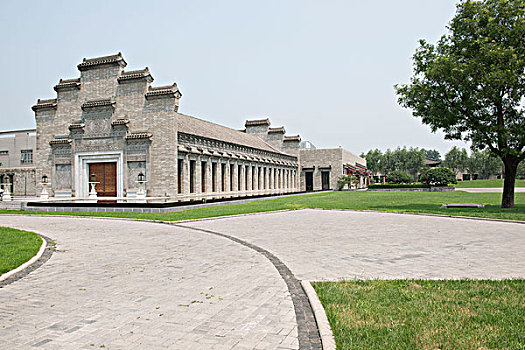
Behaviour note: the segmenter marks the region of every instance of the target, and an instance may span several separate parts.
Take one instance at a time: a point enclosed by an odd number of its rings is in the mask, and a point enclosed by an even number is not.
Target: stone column
[[[238,161],[236,161],[230,160],[231,164],[233,164],[233,173],[232,171],[233,177],[233,181],[232,186],[230,189],[231,192],[237,192],[238,190]]]
[[[264,193],[267,194],[269,189],[268,186],[268,168],[267,164],[264,164],[263,171],[263,183]]]
[[[210,194],[211,192],[212,194],[212,161],[211,157],[209,157],[206,164],[207,168],[206,175],[206,193]]]
[[[241,195],[241,193],[246,191],[246,169],[245,162],[243,161],[240,162],[241,168],[241,175],[240,173],[241,179],[240,186],[238,190],[240,191],[239,195]]]
[[[252,181],[253,187],[252,191],[256,194],[255,192],[258,192],[259,190],[259,168],[256,162],[256,164],[252,166],[252,172],[254,172]]]
[[[223,167],[222,158],[218,158],[217,163],[217,173],[216,182],[217,180],[216,191],[218,193],[222,193],[223,191],[222,187],[223,185],[223,178],[222,169]]]
[[[202,157],[199,155],[196,160],[195,175],[195,194],[198,195],[202,193],[202,186],[201,182],[202,176]]]
[[[227,193],[231,192],[230,183],[230,161],[232,161],[228,158],[225,163],[225,192]]]
[[[182,171],[183,177],[182,183],[183,185],[183,192],[182,194],[187,197],[190,193],[190,162],[189,155],[185,154],[183,161],[183,173]]]
[[[245,183],[246,189],[245,189],[248,195],[248,192],[251,192],[252,188],[252,168],[251,163],[247,163],[246,166],[246,179],[247,179]]]

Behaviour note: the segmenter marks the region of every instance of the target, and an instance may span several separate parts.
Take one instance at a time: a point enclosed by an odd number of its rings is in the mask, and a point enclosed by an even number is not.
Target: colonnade
[[[178,163],[178,200],[193,200],[252,196],[299,192],[297,166],[294,162],[273,160],[265,161],[257,161],[244,156],[225,157],[187,153],[179,154]]]

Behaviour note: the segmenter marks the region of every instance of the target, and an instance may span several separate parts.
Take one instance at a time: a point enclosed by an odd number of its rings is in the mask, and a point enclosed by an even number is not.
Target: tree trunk
[[[517,170],[518,163],[517,159],[513,158],[507,158],[503,160],[505,169],[504,172],[504,186],[503,190],[502,203],[501,208],[514,208],[514,201],[515,181]]]

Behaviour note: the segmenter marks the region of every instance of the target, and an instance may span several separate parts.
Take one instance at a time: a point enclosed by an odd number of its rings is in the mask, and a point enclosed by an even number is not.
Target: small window
[[[6,150],[0,150],[0,155],[8,155],[8,151]]]
[[[31,150],[21,150],[21,164],[32,164],[33,162],[33,151]]]

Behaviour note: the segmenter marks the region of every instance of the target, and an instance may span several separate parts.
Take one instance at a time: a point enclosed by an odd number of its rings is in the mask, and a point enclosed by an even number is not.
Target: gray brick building
[[[9,183],[9,191],[18,195],[35,194],[35,183],[34,153],[36,138],[36,129],[24,129],[26,130],[5,131],[0,133],[0,184]]]
[[[345,151],[339,157],[326,150],[300,150],[300,136],[286,136],[284,127],[271,129],[269,119],[246,121],[245,130],[239,131],[179,113],[179,100],[183,97],[176,84],[155,87],[148,68],[130,71],[125,70],[127,63],[120,54],[83,60],[78,66],[80,78],[60,79],[55,87],[56,99],[39,99],[33,107],[36,123],[36,142],[33,153],[34,181],[37,194],[41,189],[40,180],[44,175],[49,179],[51,195],[85,198],[89,195],[88,181],[97,182],[96,187],[99,196],[116,197],[134,197],[139,189],[139,175],[144,175],[148,197],[168,197],[172,200],[180,201],[251,196],[298,192],[307,188],[305,174],[311,171],[314,179],[322,175],[323,169],[330,171],[328,184],[313,179],[309,190],[334,188],[337,178],[344,173],[343,166],[345,161],[366,165],[364,160]],[[325,151],[316,158],[312,152]]]

